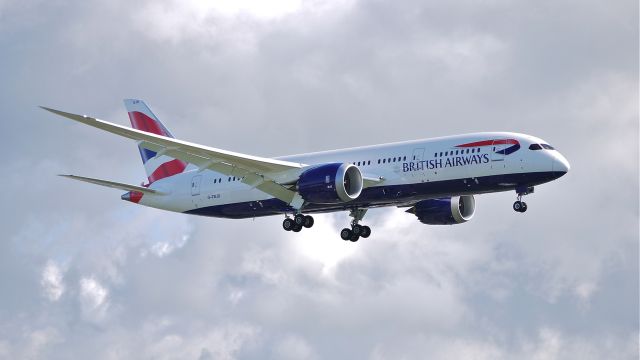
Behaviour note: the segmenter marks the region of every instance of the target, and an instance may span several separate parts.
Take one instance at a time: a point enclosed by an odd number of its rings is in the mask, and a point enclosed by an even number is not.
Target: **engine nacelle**
[[[472,219],[475,212],[475,198],[471,195],[465,195],[447,198],[424,200],[417,203],[409,211],[415,214],[422,223],[430,225],[448,225],[464,223]]]
[[[348,202],[356,199],[362,191],[364,185],[362,175],[358,167],[347,163],[332,163],[320,165],[309,169],[301,174],[297,183],[297,189],[304,200],[311,203],[324,204],[332,204]]]

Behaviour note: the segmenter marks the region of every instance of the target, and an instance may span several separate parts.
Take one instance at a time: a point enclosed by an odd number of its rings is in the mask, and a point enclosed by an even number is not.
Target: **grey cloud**
[[[303,2],[296,12],[261,20],[246,14],[227,15],[186,2],[143,2],[134,7],[125,2],[0,2],[0,79],[1,129],[8,154],[3,179],[2,224],[4,228],[0,251],[0,357],[27,358],[312,358],[499,358],[638,358],[638,4],[628,1],[551,1],[516,3],[497,0],[480,2]],[[399,209],[371,210],[365,221],[375,229],[373,238],[345,245],[336,234],[347,222],[347,214],[319,215],[312,230],[295,235],[281,231],[278,217],[236,221],[188,217],[120,202],[119,193],[54,177],[59,173],[75,173],[137,183],[144,177],[134,143],[47,115],[35,106],[47,105],[127,124],[121,98],[143,97],[178,137],[227,149],[268,156],[484,130],[517,130],[546,138],[569,158],[573,170],[559,181],[537,188],[525,217],[511,211],[511,194],[479,195],[476,219],[455,227],[425,227]]]

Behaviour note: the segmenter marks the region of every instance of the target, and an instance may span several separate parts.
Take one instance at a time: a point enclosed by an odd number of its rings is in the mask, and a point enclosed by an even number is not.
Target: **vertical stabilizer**
[[[157,156],[156,152],[138,146],[148,179],[149,183],[183,172],[187,166],[186,162],[165,155]],[[160,121],[146,104],[142,100],[132,99],[125,99],[124,102],[126,108],[133,128],[147,132],[167,137],[174,138],[171,133]]]

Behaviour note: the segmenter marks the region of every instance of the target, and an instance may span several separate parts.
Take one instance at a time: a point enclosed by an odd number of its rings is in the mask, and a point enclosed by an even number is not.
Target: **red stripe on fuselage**
[[[498,140],[487,140],[459,145],[455,146],[459,148],[474,147],[478,147],[495,145],[514,144],[519,144],[518,140],[512,139],[502,139]]]
[[[147,132],[168,137],[170,136],[157,121],[151,118],[145,114],[137,111],[133,111],[128,113],[131,123],[133,128]]]
[[[183,172],[187,165],[187,163],[178,159],[175,159],[162,164],[148,177],[149,183],[150,184],[158,180],[178,174]]]

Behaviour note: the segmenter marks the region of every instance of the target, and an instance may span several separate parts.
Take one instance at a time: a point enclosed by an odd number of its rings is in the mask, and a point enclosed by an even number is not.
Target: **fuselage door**
[[[197,175],[192,178],[191,185],[191,192],[192,196],[195,196],[200,195],[200,186],[202,177],[201,175]]]
[[[494,140],[491,148],[490,155],[491,164],[499,166],[499,168],[503,168],[503,165],[499,163],[497,164],[493,164],[495,162],[501,162],[505,160],[505,155],[504,150],[506,146],[503,140]]]
[[[493,175],[493,181],[497,183],[497,184],[501,184],[503,180],[503,176],[507,170],[506,167],[506,161],[505,148],[510,145],[505,144],[505,140],[494,140],[489,152],[490,152],[489,157],[490,159],[491,175]]]
[[[427,171],[426,172],[425,164],[421,162],[424,160],[424,156],[425,148],[417,148],[413,150],[412,156],[409,162],[410,167],[409,168],[411,173],[410,176],[415,181],[419,181],[424,182]]]
[[[425,149],[423,148],[417,148],[413,150],[412,161],[420,161],[424,160],[424,155]]]

